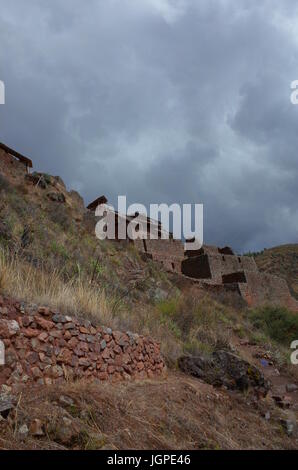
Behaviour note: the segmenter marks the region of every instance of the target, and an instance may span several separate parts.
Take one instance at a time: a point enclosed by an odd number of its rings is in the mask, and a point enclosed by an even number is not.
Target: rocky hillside
[[[292,295],[298,300],[298,244],[289,244],[267,249],[260,253],[255,254],[255,259],[260,271],[267,272],[284,278],[287,282],[290,288]]]
[[[0,319],[18,322],[17,338],[5,337],[11,363],[0,390],[0,439],[2,448],[113,448],[167,449],[184,448],[202,449],[211,448],[297,448],[296,416],[298,411],[297,370],[289,364],[289,342],[298,337],[297,317],[285,309],[277,308],[250,310],[232,293],[210,293],[176,274],[169,274],[158,264],[143,260],[132,245],[107,241],[99,242],[94,235],[95,220],[85,209],[82,198],[75,191],[68,191],[60,178],[40,173],[29,175],[4,169],[0,171],[0,292],[2,300]],[[123,364],[114,364],[117,356],[128,360],[125,349],[110,333],[101,338],[99,366],[110,370],[104,381],[99,379],[84,356],[84,350],[93,357],[98,346],[92,335],[103,332],[93,325],[104,325],[108,330],[125,332],[125,340],[131,333],[151,338],[160,343],[162,358],[152,365],[166,363],[168,372],[163,378],[140,377],[141,381],[129,380],[137,374],[122,374]],[[70,359],[97,378],[91,387],[84,374],[78,381],[67,380],[65,373]],[[10,371],[21,384],[25,368],[30,378],[24,390],[13,396]],[[129,358],[138,369],[151,359],[148,351],[128,351],[145,356]],[[58,382],[44,385],[48,366],[61,374]],[[41,318],[41,313],[53,312],[52,320]],[[128,381],[114,382],[118,372]],[[81,345],[73,348],[77,335]],[[50,341],[51,356],[47,357],[48,345]]]

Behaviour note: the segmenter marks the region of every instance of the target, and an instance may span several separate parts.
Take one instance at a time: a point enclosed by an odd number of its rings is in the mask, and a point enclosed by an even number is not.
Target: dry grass
[[[57,269],[49,273],[43,269],[37,269],[29,263],[22,261],[15,256],[11,256],[2,250],[0,252],[0,290],[6,294],[25,301],[42,305],[48,305],[64,313],[71,313],[74,315],[79,315],[83,313],[87,316],[106,323],[111,323],[112,319],[112,304],[106,296],[103,289],[96,289],[89,283],[79,277],[75,280],[64,281],[60,272]]]
[[[231,326],[234,322],[235,314],[232,309],[221,304],[210,298],[207,294],[198,298],[195,292],[181,293],[164,301],[149,305],[139,300],[133,304],[126,303],[126,298],[108,295],[104,289],[79,275],[74,279],[66,281],[61,272],[55,269],[50,273],[44,269],[36,268],[31,264],[2,250],[0,254],[0,290],[8,295],[30,303],[41,305],[46,305],[58,310],[62,313],[92,319],[97,323],[109,326],[114,329],[129,330],[140,334],[149,335],[161,342],[162,352],[169,366],[176,367],[177,359],[184,353],[211,353],[215,348],[229,347],[229,339]]]
[[[31,304],[46,305],[65,314],[93,319],[96,323],[109,326],[115,329],[130,330],[139,334],[150,335],[163,342],[163,352],[173,365],[183,350],[176,336],[171,330],[168,324],[163,323],[157,308],[139,303],[132,307],[124,303],[125,299],[115,296],[108,296],[104,289],[79,276],[66,282],[59,270],[54,270],[50,273],[43,269],[36,268],[31,264],[24,261],[16,256],[12,256],[6,251],[0,249],[0,292]]]
[[[218,349],[230,349],[231,332],[237,331],[238,336],[245,327],[246,320],[244,314],[220,303],[206,294],[190,291],[178,294],[168,299],[150,305],[142,301],[138,301],[133,304],[126,302],[126,298],[108,295],[103,288],[80,275],[67,281],[57,269],[49,272],[44,269],[38,268],[18,257],[10,255],[7,251],[0,250],[0,291],[7,295],[32,304],[46,305],[63,313],[79,317],[86,317],[93,320],[98,324],[109,326],[114,329],[129,330],[140,334],[149,335],[160,342],[162,353],[170,367],[176,367],[178,358],[184,353],[197,354],[209,354]]]
[[[211,386],[183,374],[169,373],[168,378],[160,380],[112,384],[81,381],[58,386],[34,388],[26,390],[19,405],[17,417],[12,413],[8,423],[0,423],[0,446],[5,449],[61,449],[65,448],[88,449],[194,449],[297,449],[297,440],[287,437],[279,422],[281,411],[273,405],[272,400],[268,398],[254,407],[246,405],[247,397],[235,395],[222,390],[216,390]],[[30,427],[30,423],[38,417],[44,425],[45,435],[38,439],[30,435],[23,441],[18,436],[18,428],[24,424]],[[61,430],[60,423],[62,415],[71,419],[77,430],[73,440],[67,443],[61,443]],[[59,401],[61,395],[71,397],[73,405],[67,406]],[[269,423],[262,416],[264,410],[270,409],[272,418]]]

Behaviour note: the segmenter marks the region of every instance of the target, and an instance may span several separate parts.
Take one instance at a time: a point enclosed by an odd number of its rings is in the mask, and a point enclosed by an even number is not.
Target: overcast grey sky
[[[6,84],[6,104],[0,107],[0,141],[33,158],[35,169],[62,176],[69,188],[80,190],[86,203],[103,193],[114,203],[118,194],[126,194],[129,202],[204,203],[205,242],[221,245],[231,244],[238,251],[253,250],[298,240],[298,107],[290,103],[290,82],[298,78],[298,0],[113,0],[12,0],[0,4],[0,78]]]

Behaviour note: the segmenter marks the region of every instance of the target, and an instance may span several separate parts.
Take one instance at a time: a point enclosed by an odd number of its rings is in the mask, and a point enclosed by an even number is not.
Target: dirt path
[[[232,340],[232,344],[245,360],[253,364],[262,371],[266,379],[270,380],[272,387],[270,393],[272,397],[280,397],[284,403],[286,408],[288,408],[295,412],[298,412],[298,384],[297,379],[293,378],[290,374],[279,370],[269,352],[260,346],[251,344],[248,340],[240,340],[235,335]],[[288,387],[296,384],[297,390],[292,390]]]

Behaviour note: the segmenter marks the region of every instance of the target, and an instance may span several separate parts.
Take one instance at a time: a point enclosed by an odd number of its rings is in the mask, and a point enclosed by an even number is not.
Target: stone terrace
[[[45,307],[35,308],[26,308],[21,303],[0,296],[0,337],[5,346],[5,365],[0,366],[0,385],[4,385],[15,389],[26,383],[33,382],[39,384],[50,384],[70,379],[84,378],[95,378],[101,380],[122,380],[151,378],[164,372],[166,367],[160,352],[160,345],[149,337],[145,337],[129,332],[112,331],[110,328],[100,327],[89,321],[62,315]]]

